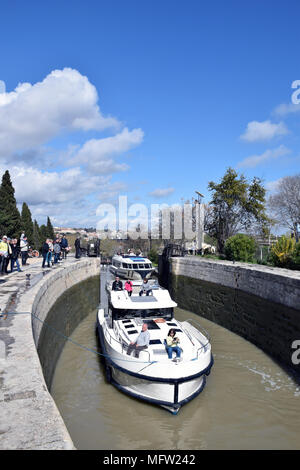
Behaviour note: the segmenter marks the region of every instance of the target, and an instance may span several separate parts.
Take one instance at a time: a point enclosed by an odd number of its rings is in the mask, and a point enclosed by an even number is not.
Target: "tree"
[[[205,224],[205,229],[212,237],[216,238],[219,252],[224,253],[225,242],[230,237],[241,231],[249,229],[254,222],[258,222],[262,227],[270,222],[265,212],[265,190],[260,179],[255,176],[250,184],[242,174],[240,177],[234,169],[228,168],[220,183],[209,182],[208,189],[213,192],[212,199],[210,203],[212,210],[206,211]]]
[[[42,224],[39,229],[40,235],[41,244],[42,244],[47,240],[45,239],[49,238],[48,233],[47,226],[43,224]]]
[[[31,212],[28,206],[25,202],[23,202],[21,216],[21,228],[25,233],[28,239],[29,244],[33,244],[33,223],[32,219]]]
[[[280,179],[274,194],[270,196],[268,203],[269,207],[277,222],[277,223],[290,229],[294,234],[296,239],[298,240],[298,236],[297,223],[300,227],[300,174],[293,176],[288,176]]]
[[[50,219],[48,215],[47,220],[47,235],[52,241],[55,237],[54,230]]]
[[[33,226],[33,230],[32,245],[34,249],[39,250],[41,249],[42,243],[40,231],[39,226],[36,220],[34,220]]]
[[[2,183],[0,187],[0,236],[5,234],[9,237],[19,237],[21,230],[21,220],[19,211],[17,207],[16,200],[14,195],[15,191],[12,185],[10,175],[7,169],[2,178]]]

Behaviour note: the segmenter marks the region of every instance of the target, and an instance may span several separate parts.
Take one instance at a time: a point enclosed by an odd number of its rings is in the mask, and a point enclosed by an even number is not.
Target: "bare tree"
[[[298,230],[298,225],[300,225],[300,174],[281,178],[276,188],[276,192],[269,197],[268,205],[273,216],[279,225],[289,228],[294,234],[297,240],[299,236]]]

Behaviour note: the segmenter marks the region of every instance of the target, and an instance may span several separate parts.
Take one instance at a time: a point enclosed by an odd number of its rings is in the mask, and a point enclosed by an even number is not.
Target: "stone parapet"
[[[50,310],[62,294],[77,284],[99,274],[99,259],[85,258],[79,261],[71,257],[53,270],[48,269],[42,270],[39,263],[26,268],[22,274],[13,273],[6,278],[0,288],[3,294],[0,298],[2,312],[9,314],[0,319],[0,399],[1,403],[0,414],[0,449],[12,450],[21,449],[38,449],[43,450],[74,449],[74,445],[61,416],[48,390],[37,350],[41,345],[43,330]],[[47,354],[51,357],[51,343]],[[10,312],[17,312],[13,316]],[[54,356],[52,363],[56,360]]]

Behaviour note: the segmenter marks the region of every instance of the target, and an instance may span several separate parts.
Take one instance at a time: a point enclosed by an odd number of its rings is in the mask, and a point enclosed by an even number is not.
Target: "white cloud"
[[[64,204],[70,200],[74,201],[84,197],[91,193],[100,193],[104,185],[108,184],[111,176],[100,176],[88,177],[82,173],[81,168],[73,168],[59,172],[55,171],[51,172],[47,171],[41,171],[33,167],[19,166],[13,166],[8,168],[11,176],[12,183],[15,189],[15,196],[19,204],[25,201],[28,205],[51,204]],[[0,169],[2,174],[7,167]]]
[[[289,104],[283,103],[276,107],[274,111],[273,110],[273,114],[281,116],[287,116],[288,114],[292,114],[300,112],[300,104],[296,104],[290,103]]]
[[[70,159],[68,163],[71,165],[84,165],[89,172],[102,174],[125,171],[129,168],[127,164],[118,164],[110,157],[115,157],[139,145],[143,140],[144,134],[141,129],[134,129],[130,131],[126,127],[122,131],[114,136],[101,139],[92,139],[86,142],[78,151],[73,158]]]
[[[254,155],[249,157],[238,163],[238,167],[245,167],[250,168],[255,167],[259,165],[284,156],[290,153],[292,151],[283,145],[282,145],[275,149],[269,149],[260,155]]]
[[[117,161],[117,157],[139,145],[143,140],[144,134],[141,129],[130,130],[126,127],[122,129],[122,124],[116,119],[103,116],[98,105],[98,95],[96,89],[87,78],[74,69],[66,68],[62,70],[54,70],[39,83],[20,83],[12,93],[0,92],[0,175],[9,170],[19,208],[23,201],[29,205],[33,217],[45,224],[45,218],[48,214],[57,225],[88,226],[97,225],[96,208],[100,201],[114,200],[120,192],[126,190],[126,184],[119,182],[111,182],[113,174],[130,169],[127,164]],[[80,145],[70,139],[65,148],[57,148],[52,141],[63,134],[65,139],[66,135],[93,130],[95,134],[109,128],[113,130],[113,136],[104,138],[93,138]],[[79,142],[84,142],[81,135]]]
[[[279,184],[280,183],[282,178],[279,179],[274,181],[272,181],[266,182],[265,187],[267,190],[272,192],[273,191],[277,189]]]
[[[286,125],[282,122],[277,124],[273,123],[269,120],[263,122],[253,121],[248,123],[245,133],[241,135],[241,139],[250,142],[265,141],[270,140],[277,136],[287,135],[288,131]]]
[[[98,104],[98,95],[95,87],[89,82],[88,78],[80,74],[77,70],[67,68],[52,71],[44,80],[33,85],[26,83],[19,84],[13,92],[0,94],[0,156],[5,157],[9,156],[16,152],[30,149],[44,144],[64,131],[91,130],[101,130],[112,127],[116,128],[121,125],[116,119],[109,117],[105,118],[101,113]]]
[[[169,188],[159,189],[159,188],[149,193],[149,195],[153,197],[158,198],[166,197],[174,192],[175,190],[175,189],[171,187]]]

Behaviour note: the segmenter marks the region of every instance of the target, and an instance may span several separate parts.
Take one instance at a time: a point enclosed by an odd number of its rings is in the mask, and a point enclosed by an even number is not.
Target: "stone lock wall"
[[[249,264],[206,260],[199,257],[186,257],[184,258],[171,258],[170,269],[169,286],[174,299],[180,307],[194,312],[226,328],[248,340],[270,355],[296,375],[297,381],[300,371],[300,365],[292,363],[292,355],[295,351],[292,347],[293,340],[300,340],[300,272]]]
[[[2,329],[2,337],[6,339],[6,349],[0,359],[0,449],[7,450],[27,449],[34,450],[59,450],[74,449],[74,445],[62,418],[49,392],[49,388],[57,360],[66,340],[58,335],[57,331],[68,337],[84,316],[98,306],[100,259],[84,258],[78,262],[73,259],[65,261],[62,266],[48,273],[41,272],[40,281],[33,286],[20,291],[16,291],[15,314],[8,316]],[[72,309],[68,307],[68,298],[71,294],[72,298]],[[75,287],[82,282],[83,289]],[[25,273],[32,272],[30,267]]]

